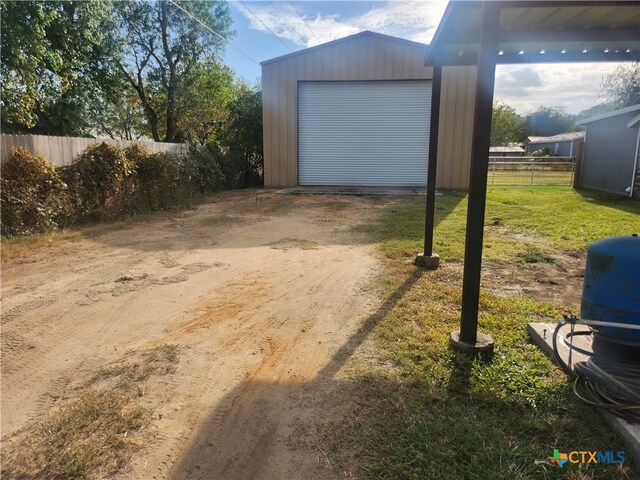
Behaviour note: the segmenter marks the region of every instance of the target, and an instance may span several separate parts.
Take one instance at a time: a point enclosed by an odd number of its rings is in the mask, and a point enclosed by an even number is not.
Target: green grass
[[[485,217],[484,259],[511,261],[531,247],[530,242],[536,240],[536,247],[545,254],[555,250],[565,253],[585,251],[589,244],[601,238],[640,232],[640,203],[623,197],[595,192],[579,192],[566,187],[489,187]],[[420,197],[405,197],[388,209],[383,216],[381,225],[374,234],[383,244],[383,253],[389,258],[412,257],[422,249],[424,226],[424,199]],[[435,216],[434,249],[445,261],[458,262],[463,260],[466,220],[467,198],[466,193],[452,191],[436,197]]]
[[[496,170],[495,172],[490,169],[488,175],[488,185],[518,185],[522,186],[531,185],[545,186],[558,185],[563,185],[567,186],[571,185],[573,175],[571,171],[535,171],[532,178],[531,171],[521,170]]]
[[[442,253],[446,263],[435,271],[418,271],[406,261],[422,248],[424,205],[420,199],[405,198],[387,208],[376,228],[370,227],[366,230],[378,243],[386,267],[376,287],[385,303],[373,318],[373,333],[379,353],[393,368],[365,365],[347,383],[357,401],[346,423],[328,425],[322,430],[337,471],[348,471],[351,458],[360,468],[354,474],[369,478],[417,479],[616,479],[635,478],[628,465],[565,466],[562,470],[545,462],[554,450],[623,450],[622,442],[609,430],[598,414],[575,399],[562,372],[528,340],[525,327],[529,321],[557,321],[565,309],[523,296],[502,296],[483,291],[480,303],[480,330],[493,336],[496,345],[494,362],[487,364],[455,356],[448,348],[448,335],[459,327],[461,292],[461,264],[464,242],[466,196],[458,192],[447,192],[437,198],[436,252]],[[606,195],[577,193],[567,188],[522,189],[492,188],[488,194],[486,239],[492,246],[484,251],[487,262],[552,262],[551,253],[583,251],[596,238],[640,230],[640,204]]]

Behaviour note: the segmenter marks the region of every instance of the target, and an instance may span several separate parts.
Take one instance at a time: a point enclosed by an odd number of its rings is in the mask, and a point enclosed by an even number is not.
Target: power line
[[[286,19],[275,5],[273,2],[270,2],[274,9],[279,14],[281,19],[285,22],[298,37],[302,40],[302,41],[304,45],[304,39],[297,31]]]
[[[308,24],[302,15],[291,1],[289,1],[289,3],[294,9],[300,18],[304,23],[315,38],[318,42],[321,42],[319,38],[317,37],[315,33]]]
[[[198,23],[203,27],[221,39],[230,46],[235,49],[247,58],[253,62],[259,65],[259,62],[258,62],[232,43],[227,39],[212,29],[207,25],[188,11],[176,3],[172,0],[168,1]]]
[[[292,51],[292,49],[274,32],[250,9],[241,1],[237,2],[241,5],[254,17],[268,30],[290,51]]]

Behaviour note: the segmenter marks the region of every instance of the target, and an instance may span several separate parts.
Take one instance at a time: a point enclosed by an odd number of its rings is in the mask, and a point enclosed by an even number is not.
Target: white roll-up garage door
[[[430,115],[431,82],[424,81],[362,82],[300,82],[298,93],[298,129],[299,185],[388,186],[418,186],[426,184]]]

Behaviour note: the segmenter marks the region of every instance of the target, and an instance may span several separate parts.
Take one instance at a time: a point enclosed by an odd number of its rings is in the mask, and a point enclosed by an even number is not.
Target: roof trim
[[[525,143],[529,145],[534,144],[548,143],[552,143],[573,142],[577,140],[584,139],[585,135],[584,130],[579,132],[569,132],[561,134],[550,136],[530,136],[525,139]]]
[[[639,123],[640,123],[640,115],[639,115],[635,117],[629,122],[628,121],[627,127],[630,128],[634,126]]]
[[[357,38],[368,36],[389,41],[393,41],[416,47],[426,48],[428,44],[424,44],[401,38],[383,34],[367,30],[361,32],[311,47],[299,50],[294,52],[260,62],[260,65],[265,65],[288,59],[292,57],[309,53],[326,47],[333,46],[340,43],[353,40]]]
[[[608,118],[640,110],[640,104],[639,104],[610,112],[592,117],[576,122],[576,125],[583,125]]]

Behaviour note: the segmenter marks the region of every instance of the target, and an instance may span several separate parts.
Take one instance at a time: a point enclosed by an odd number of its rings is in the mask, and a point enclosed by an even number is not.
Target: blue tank
[[[633,235],[608,238],[594,243],[588,247],[581,308],[581,319],[640,325],[640,237]],[[621,343],[636,343],[640,345],[640,330],[611,327],[594,327],[599,333],[608,339]]]

